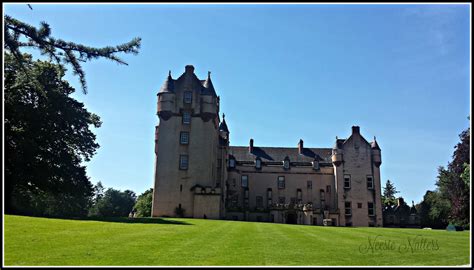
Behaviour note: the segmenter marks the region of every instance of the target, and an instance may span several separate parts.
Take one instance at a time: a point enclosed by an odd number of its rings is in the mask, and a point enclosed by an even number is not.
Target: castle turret
[[[331,155],[332,162],[335,166],[339,166],[342,162],[343,161],[343,157],[342,152],[343,154],[342,146],[341,146],[344,140],[341,140],[336,137],[336,142],[332,150],[332,157]]]
[[[372,155],[372,159],[373,161],[375,166],[379,167],[381,164],[382,163],[381,158],[381,150],[376,140],[375,136],[374,135],[374,140],[371,144]]]
[[[227,125],[225,119],[225,114],[223,114],[223,119],[219,126],[219,133],[221,138],[225,143],[225,145],[229,145],[229,137],[230,133]]]
[[[218,105],[217,96],[215,92],[213,84],[210,77],[210,72],[208,72],[208,76],[207,78],[203,83],[203,85],[201,91],[201,114],[204,121],[208,121],[216,117],[218,113]]]
[[[174,85],[175,83],[171,76],[171,71],[170,71],[166,80],[157,95],[158,96],[157,113],[160,118],[166,121],[172,116],[175,111],[175,107],[176,97]]]

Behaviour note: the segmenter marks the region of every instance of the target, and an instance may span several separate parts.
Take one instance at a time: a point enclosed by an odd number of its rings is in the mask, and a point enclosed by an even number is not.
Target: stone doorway
[[[297,224],[297,217],[296,213],[288,213],[286,219],[286,223],[289,224]]]

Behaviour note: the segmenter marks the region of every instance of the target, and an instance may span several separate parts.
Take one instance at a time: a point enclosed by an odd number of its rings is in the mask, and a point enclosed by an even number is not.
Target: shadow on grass
[[[126,223],[157,224],[179,225],[193,225],[193,224],[182,221],[164,219],[162,218],[138,218],[118,217],[90,217],[86,218],[80,218],[75,220],[87,220],[96,221],[107,222]]]
[[[172,220],[161,218],[155,218],[147,217],[139,218],[117,217],[66,217],[44,216],[18,215],[13,214],[9,214],[12,215],[28,217],[46,218],[57,219],[67,220],[90,221],[112,222],[119,223],[128,223],[151,224],[157,224],[180,225],[193,225],[192,223],[184,222],[185,221]]]

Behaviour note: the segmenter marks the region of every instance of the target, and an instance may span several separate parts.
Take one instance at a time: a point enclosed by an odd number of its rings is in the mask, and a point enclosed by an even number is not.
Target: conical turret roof
[[[204,81],[203,85],[204,89],[203,87],[201,94],[206,95],[210,95],[217,96],[213,85],[210,76],[210,72],[208,72],[208,78]]]
[[[377,142],[375,137],[374,136],[374,140],[371,144],[371,147],[372,149],[381,150]]]
[[[220,123],[219,128],[220,131],[224,131],[228,133],[229,133],[229,132],[225,119],[225,114],[223,114],[223,121]]]
[[[159,92],[174,92],[174,81],[171,76],[171,71],[169,71],[169,74],[166,80],[162,86]]]

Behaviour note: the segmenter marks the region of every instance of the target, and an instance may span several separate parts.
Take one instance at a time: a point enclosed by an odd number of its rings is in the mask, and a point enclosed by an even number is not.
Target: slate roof
[[[202,86],[203,84],[203,89],[201,90],[201,94],[206,95],[208,95],[217,96],[210,77],[210,71],[208,74],[208,78],[204,81],[201,80]]]
[[[371,147],[372,149],[381,150],[378,144],[374,138],[374,141],[371,143]]]
[[[225,121],[225,119],[222,119],[224,120],[220,123],[219,128],[219,130],[221,130],[229,133],[229,130],[227,125]]]
[[[299,155],[298,148],[272,147],[253,147],[253,152],[249,154],[249,147],[241,146],[230,146],[229,153],[231,155],[238,161],[243,161],[254,162],[258,156],[262,161],[268,163],[277,162],[281,164],[287,155],[289,158],[291,163],[296,162],[312,162],[316,158],[322,163],[331,163],[332,148],[303,148],[303,153]]]
[[[334,144],[334,149],[341,149],[343,144],[345,143],[346,139],[337,139],[335,145]]]
[[[166,80],[160,89],[159,93],[160,92],[174,92],[174,81],[171,76],[171,72],[170,72]]]

